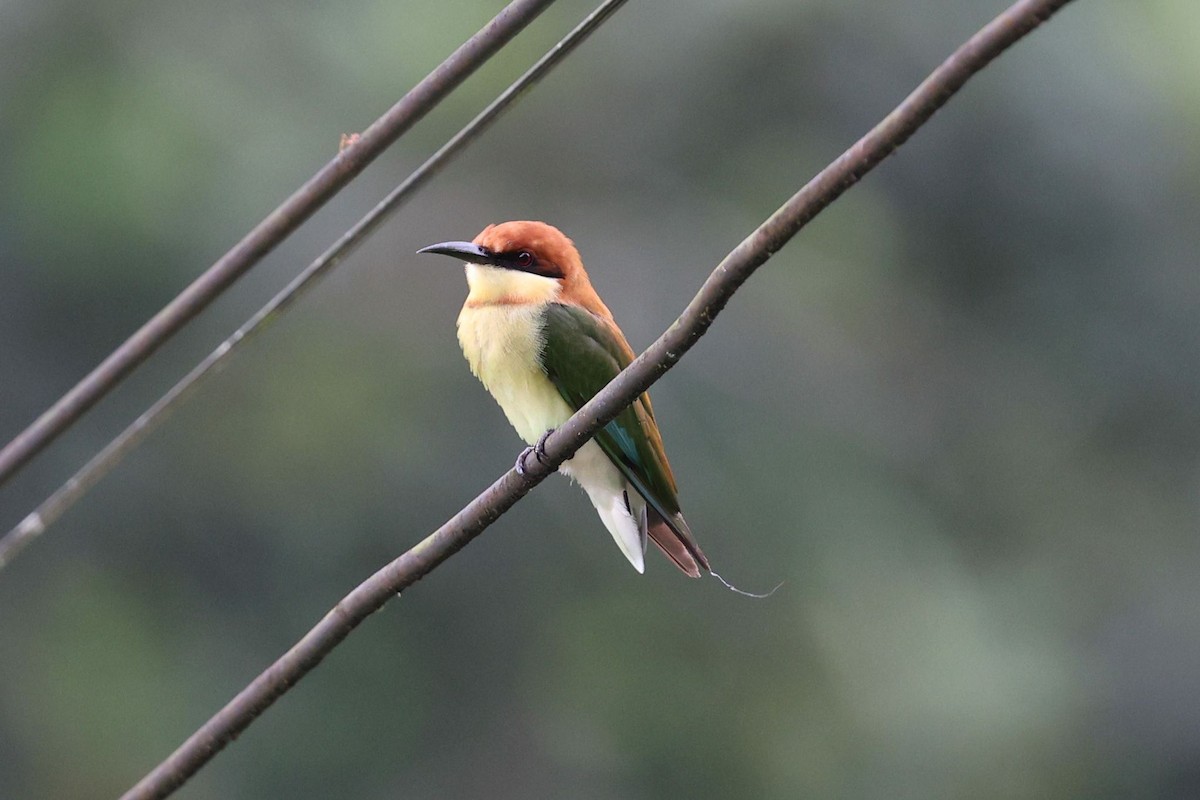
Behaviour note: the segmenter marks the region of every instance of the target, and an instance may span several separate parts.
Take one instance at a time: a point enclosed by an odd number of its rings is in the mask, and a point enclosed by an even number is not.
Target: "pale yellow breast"
[[[523,440],[532,445],[548,428],[556,427],[570,417],[572,411],[542,371],[537,358],[543,345],[539,306],[532,304],[471,305],[469,300],[458,317],[458,338],[471,369],[497,401],[508,419]]]

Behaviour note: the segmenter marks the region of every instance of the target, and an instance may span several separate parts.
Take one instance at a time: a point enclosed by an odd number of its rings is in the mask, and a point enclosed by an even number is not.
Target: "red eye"
[[[528,267],[532,265],[534,260],[533,255],[528,251],[521,251],[516,255],[515,262],[519,267]]]

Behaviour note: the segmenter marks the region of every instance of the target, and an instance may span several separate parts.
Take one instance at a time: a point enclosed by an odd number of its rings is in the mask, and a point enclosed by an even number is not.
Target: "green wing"
[[[544,312],[545,345],[542,354],[542,367],[562,397],[573,409],[578,410],[634,359],[633,351],[615,326],[582,308],[551,302]],[[667,520],[679,514],[676,485],[664,452],[648,395],[643,394],[597,433],[594,439],[610,459],[653,509]]]

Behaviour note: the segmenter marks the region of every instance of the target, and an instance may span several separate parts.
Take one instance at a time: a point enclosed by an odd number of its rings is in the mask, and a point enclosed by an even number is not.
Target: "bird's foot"
[[[543,465],[547,463],[547,455],[545,449],[545,444],[549,436],[556,430],[552,428],[545,431],[539,438],[535,444],[524,449],[519,455],[515,464],[515,468],[518,474],[524,476],[526,472],[525,462],[527,457],[532,454]]]

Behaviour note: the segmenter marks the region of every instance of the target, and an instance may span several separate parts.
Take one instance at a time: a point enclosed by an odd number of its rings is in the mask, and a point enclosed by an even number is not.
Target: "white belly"
[[[541,369],[538,359],[543,344],[539,308],[531,305],[489,305],[463,309],[458,320],[458,337],[471,369],[497,401],[508,419],[523,440],[532,445],[548,429],[562,425],[573,412]]]
[[[508,419],[524,441],[533,445],[546,430],[560,426],[574,413],[541,369],[539,357],[543,344],[539,310],[535,304],[518,305],[486,305],[464,307],[458,319],[458,338],[471,369],[495,398]],[[560,466],[560,472],[574,479],[584,488],[604,523],[626,556],[640,573],[643,569],[643,554],[645,546],[645,503],[594,441],[589,441]]]

